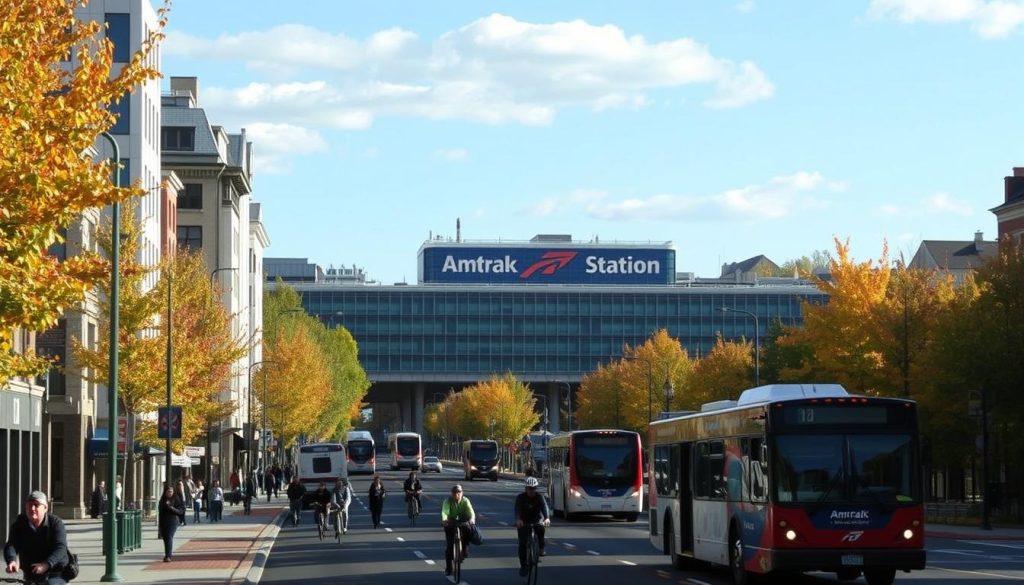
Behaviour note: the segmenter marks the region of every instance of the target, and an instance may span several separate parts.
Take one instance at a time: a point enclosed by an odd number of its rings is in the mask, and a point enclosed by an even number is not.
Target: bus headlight
[[[909,529],[905,529],[903,533],[903,537],[907,540],[911,540],[914,536],[914,531],[908,528]]]
[[[785,537],[787,540],[792,541],[796,540],[797,536],[797,534],[794,530],[790,529],[785,532]]]
[[[641,495],[642,490],[633,489],[631,488],[629,492],[625,495],[629,497],[639,498]]]
[[[582,492],[574,488],[570,488],[569,492],[570,496],[577,498],[581,498],[583,496]]]

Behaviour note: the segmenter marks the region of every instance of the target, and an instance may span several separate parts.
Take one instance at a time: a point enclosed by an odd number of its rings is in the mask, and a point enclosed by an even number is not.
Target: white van
[[[308,503],[321,482],[326,482],[328,489],[333,489],[335,482],[339,479],[348,477],[346,450],[345,446],[339,443],[316,443],[300,446],[298,452],[298,477],[300,482],[306,489],[304,502]]]

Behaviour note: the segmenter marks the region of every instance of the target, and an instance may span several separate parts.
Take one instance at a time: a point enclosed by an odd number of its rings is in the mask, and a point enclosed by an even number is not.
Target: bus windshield
[[[405,456],[414,456],[419,454],[420,447],[418,438],[414,437],[399,437],[396,442],[397,444],[397,450],[400,455]]]
[[[634,484],[637,480],[638,450],[635,437],[625,436],[581,436],[576,438],[575,447],[576,472],[580,482],[585,485],[616,486],[620,487]]]
[[[372,441],[366,440],[351,440],[348,444],[350,458],[355,462],[362,463],[372,459],[374,448]]]
[[[917,500],[911,435],[801,435],[777,435],[774,472],[776,501],[783,503],[809,503],[813,504],[857,502],[871,502],[883,504],[911,503]]]
[[[476,462],[485,462],[496,461],[498,457],[496,443],[489,442],[470,443],[470,460]]]

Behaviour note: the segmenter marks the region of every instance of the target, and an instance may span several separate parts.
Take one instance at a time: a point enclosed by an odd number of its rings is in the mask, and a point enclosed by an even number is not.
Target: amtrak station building
[[[655,243],[578,242],[565,235],[539,235],[526,242],[470,241],[437,238],[426,241],[419,249],[417,284],[384,285],[368,282],[357,269],[324,269],[301,258],[265,258],[268,290],[273,290],[277,278],[299,291],[305,311],[321,319],[328,327],[345,326],[358,342],[360,361],[372,383],[367,400],[373,406],[375,424],[390,432],[409,430],[422,433],[424,406],[441,401],[450,389],[458,390],[496,374],[512,373],[547,401],[551,431],[558,432],[566,419],[567,393],[576,391],[582,378],[600,364],[621,358],[624,345],[638,346],[663,327],[694,356],[707,355],[719,334],[728,339],[754,339],[756,324],[762,336],[776,319],[787,325],[802,324],[801,301],[827,302],[827,297],[810,283],[792,278],[762,278],[739,271],[709,280],[676,273],[676,252],[671,242]]]

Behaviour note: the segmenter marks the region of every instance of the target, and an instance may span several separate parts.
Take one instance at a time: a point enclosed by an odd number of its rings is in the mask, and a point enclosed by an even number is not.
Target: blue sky
[[[577,240],[674,242],[678,270],[717,277],[721,264],[763,254],[779,263],[833,246],[833,237],[849,238],[857,259],[877,258],[886,240],[893,254],[910,257],[923,239],[971,239],[977,229],[993,240],[997,226],[989,209],[1003,202],[1003,178],[1024,161],[1024,2],[1017,0],[904,0],[683,2],[676,0],[643,2],[392,2],[179,0],[173,4],[161,60],[166,85],[170,76],[199,76],[200,105],[232,133],[245,127],[257,153],[254,186],[273,243],[267,255],[308,257],[321,265],[359,265],[380,282],[416,281],[416,250],[430,235],[453,236],[460,217],[464,240],[525,240],[539,233],[571,234]]]

